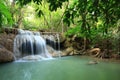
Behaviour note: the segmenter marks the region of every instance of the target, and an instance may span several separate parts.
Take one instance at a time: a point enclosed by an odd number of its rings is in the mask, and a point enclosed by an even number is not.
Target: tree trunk
[[[87,41],[85,36],[84,39],[84,46],[83,50],[86,50],[87,48]]]

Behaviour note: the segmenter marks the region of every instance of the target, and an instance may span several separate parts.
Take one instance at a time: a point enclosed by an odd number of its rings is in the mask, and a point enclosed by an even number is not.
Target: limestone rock
[[[6,62],[10,62],[14,60],[14,56],[13,53],[9,51],[3,47],[0,47],[0,63]]]
[[[2,45],[8,50],[12,52],[13,50],[13,45],[14,39],[16,35],[15,34],[11,34],[1,33],[0,36],[0,44]]]
[[[73,54],[74,49],[71,47],[67,48],[64,52],[63,50],[62,56],[73,55],[74,53]]]
[[[66,39],[65,35],[64,34],[60,34],[60,43],[64,42]]]

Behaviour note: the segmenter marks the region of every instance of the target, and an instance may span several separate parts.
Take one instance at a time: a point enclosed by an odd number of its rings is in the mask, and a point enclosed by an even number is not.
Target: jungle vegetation
[[[95,47],[95,44],[99,44],[105,42],[105,44],[104,45],[108,48],[106,49],[111,49],[115,51],[117,51],[118,54],[120,54],[120,0],[0,0],[0,28],[6,27],[19,28],[31,30],[43,30],[59,32],[64,33],[67,37],[76,36],[84,39],[84,48],[86,49],[88,45],[87,41],[88,42],[89,41],[93,44],[89,46],[91,47]]]

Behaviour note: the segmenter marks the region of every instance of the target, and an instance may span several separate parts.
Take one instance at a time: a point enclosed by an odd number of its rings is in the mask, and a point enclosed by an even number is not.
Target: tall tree
[[[114,25],[118,20],[120,15],[119,11],[120,13],[120,0],[73,0],[75,1],[69,0],[46,0],[49,4],[49,9],[52,11],[56,11],[58,7],[59,8],[62,8],[63,3],[66,2],[71,2],[71,4],[69,4],[69,6],[65,12],[64,17],[64,22],[66,22],[69,27],[71,23],[74,23],[76,17],[79,18],[78,21],[75,21],[79,24],[80,28],[84,34],[89,35],[90,33],[91,28],[95,23],[94,27],[98,26],[96,25],[99,19],[102,20],[103,24],[103,33],[108,33],[108,28]],[[21,6],[23,6],[31,2],[32,1],[37,4],[40,5],[42,2],[42,0],[15,0],[19,2]],[[91,24],[90,26],[90,22],[93,22],[92,26]],[[41,10],[39,13],[42,14]]]

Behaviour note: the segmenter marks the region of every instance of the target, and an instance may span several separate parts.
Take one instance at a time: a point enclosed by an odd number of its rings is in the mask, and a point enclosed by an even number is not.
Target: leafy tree
[[[36,22],[35,24],[37,24],[37,25],[31,25],[33,26],[37,27],[35,28],[38,29],[44,29],[49,28],[49,30],[53,30],[57,31],[55,30],[59,31],[62,29],[57,26],[62,26],[61,22],[62,24],[62,17],[63,19],[62,13],[64,10],[64,8],[60,9],[62,10],[58,9],[57,11],[52,11],[52,12],[48,9],[50,9],[50,4],[48,2],[50,1],[46,0],[28,0],[28,2],[25,1],[27,0],[21,0],[23,1],[19,0],[15,0],[16,2],[14,3],[18,3],[16,4],[21,6],[24,11],[25,9],[25,12],[21,14],[26,14],[24,15],[21,15],[24,16],[23,21],[22,19],[23,23],[24,24],[29,26],[25,26],[26,29],[31,28],[31,27],[30,25],[33,24],[35,23],[34,22],[35,20]],[[37,15],[36,18],[33,18],[35,19],[30,21],[30,23],[31,24],[28,24],[29,23],[29,20],[26,20],[25,17],[26,17],[25,15],[27,14],[29,15],[29,14],[33,15],[35,16],[34,11],[29,13],[26,13],[28,10],[28,8],[26,7],[30,6],[34,8]],[[39,19],[39,23],[38,21]],[[33,14],[30,13],[33,13]],[[64,27],[64,24],[63,25]],[[32,23],[31,22],[32,21]]]
[[[73,4],[71,5],[70,6],[66,12],[64,20],[68,25],[72,24],[70,23],[73,22],[75,17],[80,17],[80,20],[79,18],[78,23],[81,23],[81,30],[82,30],[88,33],[89,32],[90,34],[90,29],[92,28],[90,28],[93,24],[91,26],[90,23],[91,21],[95,24],[97,23],[99,19],[102,20],[104,26],[103,28],[103,32],[107,33],[107,31],[109,27],[115,25],[118,20],[120,15],[119,10],[120,12],[120,1],[116,0],[75,0]],[[98,25],[94,25],[96,26]]]
[[[74,2],[70,5],[65,14],[64,21],[65,22],[70,26],[71,23],[76,24],[80,27],[80,31],[79,34],[83,34],[86,41],[86,38],[91,38],[93,34],[93,29],[94,31],[96,30],[96,32],[100,30],[97,30],[98,29],[99,29],[104,33],[108,33],[108,31],[110,27],[114,27],[114,26],[117,22],[119,20],[120,12],[119,14],[120,10],[120,1],[116,0],[74,0]],[[102,25],[100,26],[99,26],[96,24],[100,22],[98,21],[102,21]],[[75,23],[76,18],[78,18],[78,19]]]
[[[118,0],[73,0],[75,1],[69,0],[46,0],[49,4],[49,10],[54,11],[55,11],[59,8],[62,8],[63,3],[66,2],[70,2],[70,3],[66,11],[65,10],[64,19],[63,21],[67,23],[69,27],[71,24],[75,24],[79,25],[82,32],[87,38],[90,35],[91,31],[91,29],[95,28],[95,29],[99,28],[97,27],[98,25],[96,24],[100,21],[102,21],[103,27],[102,25],[102,29],[103,33],[108,33],[108,31],[109,27],[113,26],[118,20],[120,15],[119,11],[120,13],[120,3],[119,5],[120,1]],[[15,0],[19,2],[21,6],[23,6],[31,2],[32,1],[37,4],[40,5],[41,5],[43,0]],[[43,13],[40,9],[38,12],[40,17],[40,15],[43,15]],[[77,17],[77,21],[76,19]]]

